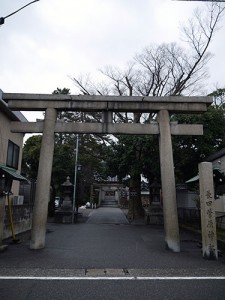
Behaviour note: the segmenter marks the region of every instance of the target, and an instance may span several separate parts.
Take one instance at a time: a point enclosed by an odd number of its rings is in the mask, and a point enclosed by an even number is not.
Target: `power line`
[[[172,0],[175,1],[192,1],[205,2],[225,2],[225,0]]]
[[[26,7],[32,4],[33,3],[40,1],[41,0],[36,0],[32,1],[29,3],[20,8],[12,13],[4,17],[1,17],[0,20],[0,25],[3,25],[5,23],[5,19],[15,14]]]

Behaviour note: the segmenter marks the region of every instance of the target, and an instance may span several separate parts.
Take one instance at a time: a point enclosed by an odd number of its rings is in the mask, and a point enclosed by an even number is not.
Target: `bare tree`
[[[193,95],[200,91],[203,83],[207,76],[207,64],[212,56],[208,51],[211,42],[218,27],[219,21],[223,14],[225,7],[213,2],[205,13],[196,10],[193,18],[189,20],[187,25],[182,28],[183,38],[187,44],[188,48],[183,48],[175,43],[147,46],[141,53],[137,54],[124,70],[111,66],[107,66],[100,71],[106,76],[106,84],[89,82],[87,86],[78,78],[74,78],[74,84],[81,89],[82,93],[95,94],[110,94],[123,96],[126,95],[132,96],[136,95],[147,96]],[[115,116],[115,122],[148,122],[156,117],[152,114],[145,115],[137,113],[130,114],[124,113],[117,113]],[[134,143],[137,159],[141,157],[142,145],[139,139],[138,144]],[[132,171],[136,181],[140,179],[140,174],[136,174],[135,170]]]

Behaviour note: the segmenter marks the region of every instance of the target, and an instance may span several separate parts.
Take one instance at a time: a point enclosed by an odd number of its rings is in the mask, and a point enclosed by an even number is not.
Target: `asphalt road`
[[[175,253],[165,250],[163,228],[159,226],[145,225],[130,225],[120,209],[112,208],[102,208],[95,210],[85,211],[83,221],[76,224],[59,224],[51,223],[47,225],[46,246],[43,250],[30,250],[28,240],[16,245],[10,245],[7,251],[0,254],[0,300],[45,299],[90,299],[94,300],[109,299],[187,299],[225,299],[225,257],[220,257],[218,261],[208,261],[203,259],[199,248],[200,236],[189,232],[181,232],[181,253]]]

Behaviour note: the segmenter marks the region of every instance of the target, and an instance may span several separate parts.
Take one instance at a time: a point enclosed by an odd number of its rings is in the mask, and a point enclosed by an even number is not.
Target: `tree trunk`
[[[144,216],[144,210],[142,205],[141,196],[141,178],[140,174],[132,174],[130,184],[130,196],[129,205],[128,216],[129,220],[134,220],[140,218]]]
[[[130,220],[138,219],[139,218],[144,216],[144,210],[142,205],[141,196],[141,177],[140,173],[138,169],[133,169],[131,173],[130,186],[130,196],[129,207],[128,216]],[[139,161],[141,154],[141,146],[137,144],[135,147],[135,152],[136,160]],[[139,113],[133,113],[134,117],[134,123],[140,123],[141,114]]]

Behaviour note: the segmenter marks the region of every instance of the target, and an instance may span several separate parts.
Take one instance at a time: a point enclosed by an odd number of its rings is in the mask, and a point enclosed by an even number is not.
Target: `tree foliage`
[[[37,174],[39,162],[40,152],[41,146],[41,142],[42,136],[40,135],[36,135],[32,136],[28,139],[27,140],[23,148],[22,170],[22,173],[26,174],[30,179],[35,179],[37,178]]]
[[[109,139],[107,136],[97,136],[89,134],[79,134],[79,147],[78,164],[82,166],[82,171],[78,173],[79,194],[78,199],[81,203],[89,201],[90,191],[90,186],[94,181],[96,176],[102,176],[105,174],[103,161],[105,160],[105,154],[106,144]],[[72,183],[74,182],[75,157],[76,139],[76,134],[65,134],[57,133],[55,136],[55,142],[53,162],[52,173],[52,184],[59,195],[61,194],[61,184],[66,181],[66,177],[69,176]],[[26,142],[23,149],[23,172],[26,173],[29,178],[36,179],[38,170],[39,159],[42,135],[37,135],[29,138]],[[96,117],[96,112],[93,117],[89,114],[84,114],[80,112],[59,112],[57,119],[66,122],[84,122],[92,120]],[[52,94],[69,94],[69,89],[65,88],[62,89],[58,88]]]
[[[178,115],[174,116],[174,120],[184,124],[203,124],[203,136],[174,136],[173,139],[174,159],[175,171],[176,177],[178,182],[183,182],[189,179],[194,176],[198,173],[198,163],[205,160],[207,156],[225,147],[225,133],[224,129],[225,123],[225,115],[224,108],[213,105],[209,107],[207,112],[201,115]]]

